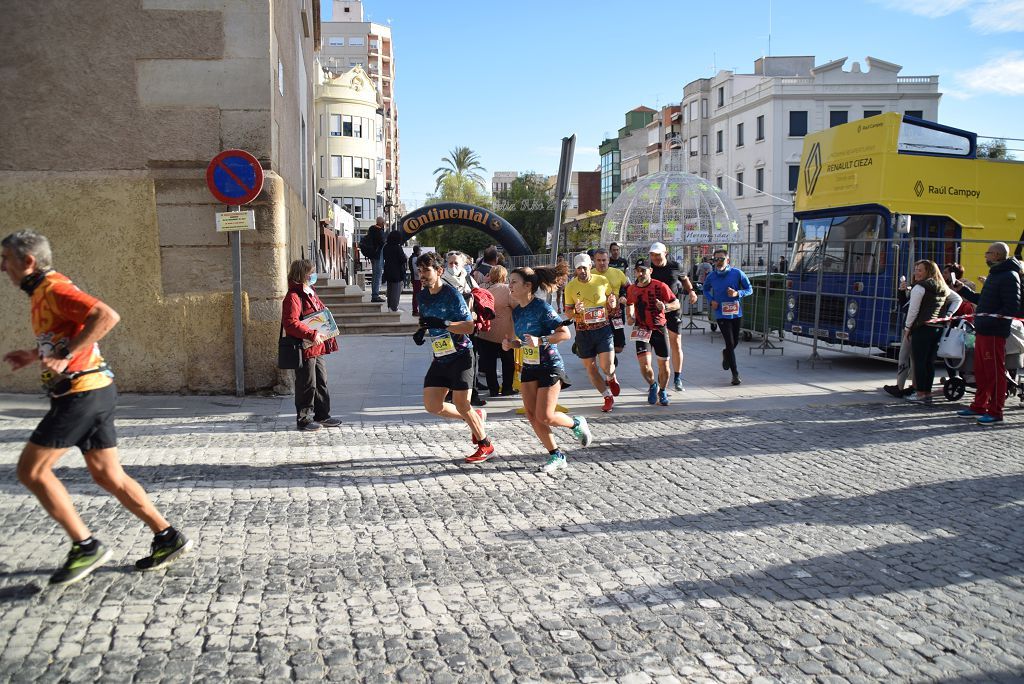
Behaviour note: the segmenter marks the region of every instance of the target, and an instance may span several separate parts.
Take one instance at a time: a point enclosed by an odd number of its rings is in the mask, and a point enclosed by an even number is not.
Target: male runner
[[[731,385],[741,384],[736,362],[735,349],[738,345],[742,315],[741,298],[752,295],[752,287],[746,275],[742,270],[730,266],[728,252],[724,249],[716,249],[713,255],[714,269],[705,279],[704,286],[705,296],[721,330],[725,346],[723,352],[722,369],[731,371],[732,376]]]
[[[609,246],[610,266],[620,269],[625,273],[629,267],[628,260],[621,255],[621,249],[619,244],[613,241]]]
[[[620,387],[615,376],[615,363],[613,357],[613,334],[610,319],[616,312],[618,302],[606,278],[591,272],[593,262],[587,254],[579,254],[574,258],[575,279],[568,282],[564,290],[566,307],[572,307],[575,313],[577,355],[581,358],[593,385],[604,398],[602,411],[610,412],[614,404],[614,397],[619,395]]]
[[[111,558],[111,551],[91,534],[77,512],[66,489],[52,470],[58,461],[74,445],[80,449],[94,481],[117,498],[122,505],[148,525],[155,535],[150,555],[135,562],[137,570],[148,571],[166,565],[191,548],[192,542],[168,523],[151,502],[143,488],[124,472],[119,461],[114,421],[117,393],[113,378],[96,344],[121,320],[118,314],[106,304],[78,289],[66,276],[51,270],[52,252],[47,237],[31,231],[18,231],[0,241],[2,268],[13,282],[30,296],[32,325],[37,341],[37,348],[9,352],[3,357],[15,371],[38,361],[42,371],[42,380],[51,399],[49,410],[30,437],[19,458],[17,469],[19,481],[37,497],[47,513],[63,527],[73,543],[64,564],[50,577],[50,585],[65,585],[81,580]]]
[[[681,304],[666,284],[651,278],[652,268],[648,260],[640,259],[635,264],[635,283],[629,286],[627,296],[627,321],[633,328],[631,336],[635,343],[638,361],[642,375],[649,385],[648,404],[669,405],[667,389],[669,375],[668,364],[668,350],[666,324],[666,312],[678,310]],[[651,364],[651,349],[657,355],[658,371],[657,382]]]
[[[613,330],[614,348],[616,355],[622,352],[625,346],[625,301],[626,289],[629,284],[629,279],[623,271],[610,265],[610,258],[609,251],[603,248],[599,248],[594,251],[593,261],[594,263],[593,270],[595,274],[603,276],[609,281],[610,291],[616,298],[619,306],[617,311],[611,318]],[[616,368],[618,365],[617,356],[615,360]]]
[[[683,273],[678,263],[667,258],[667,247],[662,243],[656,242],[651,245],[649,251],[652,268],[652,278],[667,284],[675,295],[686,294],[691,307],[697,300],[697,296],[689,277]],[[669,336],[669,346],[672,366],[674,373],[673,386],[676,391],[684,391],[681,376],[684,359],[680,334],[680,328],[681,318],[678,310],[667,313],[666,318],[666,325]]]

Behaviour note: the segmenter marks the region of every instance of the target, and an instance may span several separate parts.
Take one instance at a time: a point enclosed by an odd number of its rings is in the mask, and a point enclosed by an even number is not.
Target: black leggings
[[[930,393],[933,387],[935,375],[935,367],[938,346],[942,332],[942,328],[927,326],[916,327],[911,334],[911,343],[912,367],[914,379],[914,387],[918,392]]]
[[[497,376],[497,363],[500,358],[502,366],[502,380],[501,393],[511,393],[513,389],[514,367],[514,350],[503,351],[501,344],[482,339],[477,336],[475,343],[479,356],[480,369],[484,372],[490,395],[497,395],[499,391]]]
[[[738,373],[735,353],[735,349],[738,345],[741,325],[741,318],[725,318],[716,320],[723,337],[725,344],[725,359],[731,372],[735,375]]]

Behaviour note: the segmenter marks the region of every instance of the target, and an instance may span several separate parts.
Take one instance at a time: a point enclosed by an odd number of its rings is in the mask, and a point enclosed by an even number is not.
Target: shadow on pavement
[[[857,526],[904,525],[925,533],[939,533],[944,536],[911,542],[884,544],[868,550],[826,554],[716,579],[675,582],[669,585],[632,591],[628,600],[662,604],[677,599],[695,599],[725,595],[753,597],[775,601],[872,596],[910,589],[926,589],[977,581],[976,576],[995,579],[1019,575],[1024,564],[1024,508],[1019,504],[1024,490],[1024,475],[1007,475],[922,485],[848,498],[823,496],[792,500],[764,501],[705,513],[639,520],[589,523],[587,531],[574,527],[550,532],[498,533],[506,541],[571,538],[580,535],[625,534],[660,532],[711,534],[755,530],[767,527],[809,525]],[[598,603],[617,600],[612,596],[598,599]]]

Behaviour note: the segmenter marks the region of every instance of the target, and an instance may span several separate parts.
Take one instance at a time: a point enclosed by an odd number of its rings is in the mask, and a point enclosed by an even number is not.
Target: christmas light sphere
[[[680,152],[674,152],[665,159],[664,169],[643,177],[626,187],[609,208],[602,227],[601,244],[619,243],[624,254],[644,254],[652,243],[661,242],[668,246],[670,255],[677,252],[675,248],[688,245],[713,245],[733,243],[739,239],[739,213],[732,201],[716,185],[697,175],[684,171]]]

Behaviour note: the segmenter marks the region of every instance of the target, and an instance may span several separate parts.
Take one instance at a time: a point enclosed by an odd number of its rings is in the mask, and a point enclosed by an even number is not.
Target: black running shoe
[[[49,585],[66,585],[74,583],[86,577],[110,558],[111,552],[101,543],[97,542],[96,547],[91,553],[84,552],[78,543],[73,543],[63,566],[53,573],[49,580]]]
[[[170,564],[192,548],[192,541],[186,538],[181,532],[175,531],[174,537],[165,542],[154,541],[151,546],[151,554],[135,562],[136,569],[140,571],[151,571]]]

